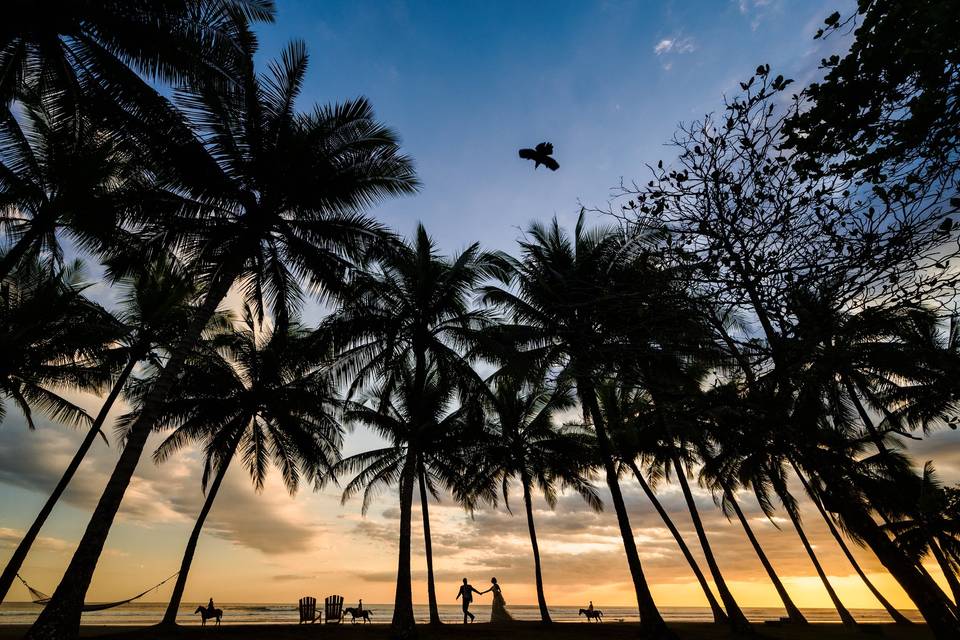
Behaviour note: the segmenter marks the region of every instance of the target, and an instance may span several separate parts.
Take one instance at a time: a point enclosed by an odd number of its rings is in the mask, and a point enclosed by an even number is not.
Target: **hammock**
[[[179,574],[179,571],[143,592],[124,600],[114,602],[90,604],[84,604],[82,608],[82,612],[91,612],[104,610],[127,604],[140,598],[158,588]],[[34,604],[45,605],[51,600],[50,596],[33,588],[18,574],[15,576],[20,580],[30,593]]]

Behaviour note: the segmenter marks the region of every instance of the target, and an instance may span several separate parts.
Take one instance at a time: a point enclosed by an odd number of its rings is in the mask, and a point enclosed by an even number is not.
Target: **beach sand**
[[[159,630],[155,627],[81,626],[81,638],[108,638],[112,640],[191,640],[203,638],[221,640],[312,640],[318,638],[329,640],[381,640],[389,637],[389,625],[346,624],[337,625],[316,624],[312,625],[226,625],[219,627],[182,626],[172,630]],[[561,640],[632,640],[638,637],[639,626],[635,623],[560,623],[545,627],[534,621],[506,625],[482,624],[463,625],[447,624],[437,628],[418,626],[418,635],[423,640],[490,640],[506,638],[510,640],[539,640],[545,638]],[[867,640],[872,637],[889,640],[925,640],[933,637],[923,625],[904,627],[888,624],[861,625],[860,630],[849,630],[838,624],[812,624],[804,627],[759,625],[754,626],[761,636],[773,640]],[[726,628],[704,623],[674,623],[669,625],[682,640],[724,640],[744,637],[732,635]],[[0,640],[19,640],[28,629],[25,625],[0,626]]]

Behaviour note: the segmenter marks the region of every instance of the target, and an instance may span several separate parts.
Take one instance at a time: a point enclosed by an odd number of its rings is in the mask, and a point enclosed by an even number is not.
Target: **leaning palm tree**
[[[329,362],[328,352],[312,333],[294,321],[267,329],[256,322],[250,309],[245,309],[242,326],[230,334],[214,337],[208,347],[188,362],[178,385],[162,411],[159,427],[174,429],[153,454],[155,462],[161,462],[191,443],[201,443],[205,458],[202,482],[206,497],[186,546],[177,579],[161,624],[174,625],[201,531],[231,462],[238,457],[251,476],[256,491],[262,491],[270,462],[280,470],[283,481],[291,496],[297,492],[302,476],[318,487],[338,460],[342,434],[337,418],[339,406],[326,366]]]
[[[165,260],[140,268],[120,283],[123,294],[118,312],[114,316],[117,326],[106,328],[109,332],[100,338],[111,342],[104,346],[104,355],[119,363],[120,369],[112,383],[112,387],[76,452],[32,524],[18,545],[0,576],[0,603],[3,600],[45,522],[69,484],[98,435],[102,435],[102,429],[110,412],[121,395],[135,368],[144,361],[158,361],[161,352],[176,340],[183,327],[188,324],[192,310],[190,303],[199,293],[186,272],[171,260]],[[223,323],[225,318],[214,317],[209,328],[216,331]],[[90,318],[80,315],[69,322],[90,322]],[[43,313],[49,313],[48,300],[43,300]],[[70,331],[76,335],[77,329],[71,326]],[[83,327],[87,331],[98,325]]]
[[[627,388],[616,380],[610,380],[601,387],[599,394],[600,406],[616,444],[616,450],[621,460],[631,471],[643,491],[672,535],[699,584],[710,607],[715,623],[724,623],[728,621],[725,611],[714,595],[704,574],[679,530],[655,493],[652,483],[660,479],[652,465],[649,470],[654,471],[650,483],[636,461],[640,457],[641,461],[658,459],[655,452],[663,444],[650,427],[651,409],[649,399],[642,391]]]
[[[334,297],[358,259],[383,236],[382,228],[360,211],[384,198],[413,192],[417,186],[410,160],[400,154],[395,134],[374,120],[371,106],[363,99],[301,113],[294,106],[306,73],[307,55],[302,43],[291,44],[266,76],[257,75],[253,65],[254,41],[248,33],[236,76],[243,79],[237,87],[201,86],[179,93],[179,98],[199,136],[196,147],[180,156],[194,163],[168,178],[180,180],[167,186],[171,206],[162,224],[143,229],[149,246],[184,254],[206,287],[199,309],[178,340],[127,431],[126,444],[61,583],[27,635],[34,639],[76,634],[82,603],[110,528],[164,400],[176,381],[185,358],[234,284],[258,313],[270,305],[279,323],[303,297],[303,282],[322,295]]]
[[[902,516],[888,523],[885,527],[893,536],[898,546],[919,563],[928,552],[934,557],[950,588],[955,605],[960,603],[960,580],[957,576],[960,556],[960,510],[955,490],[945,488],[937,476],[931,460],[924,464],[922,475],[913,482],[914,490],[909,492],[912,504]]]
[[[358,493],[363,492],[362,512],[366,513],[373,499],[383,488],[395,485],[399,486],[400,518],[398,572],[395,609],[401,609],[399,614],[395,612],[392,627],[393,637],[415,637],[415,628],[403,609],[411,606],[411,569],[410,565],[412,508],[414,485],[430,463],[448,483],[453,483],[457,468],[443,462],[458,459],[458,453],[465,452],[470,443],[469,424],[465,419],[471,410],[468,403],[454,408],[459,382],[457,372],[446,370],[429,359],[421,369],[410,358],[398,364],[392,374],[363,402],[352,401],[347,404],[345,420],[365,426],[387,441],[386,446],[344,458],[334,469],[338,475],[354,475],[345,486],[342,498],[345,502]]]
[[[532,546],[538,602],[542,622],[550,624],[551,618],[544,593],[541,561],[533,512],[532,491],[538,489],[550,507],[555,508],[559,491],[568,488],[579,494],[593,510],[602,511],[602,502],[587,477],[592,459],[593,441],[583,430],[555,425],[558,414],[573,407],[573,398],[563,389],[551,389],[539,382],[529,383],[512,376],[497,376],[485,398],[489,416],[485,421],[483,439],[474,451],[475,467],[468,475],[471,479],[471,493],[484,496],[494,502],[498,493],[502,494],[504,502],[509,512],[509,496],[512,482],[519,482]]]
[[[613,503],[640,612],[642,632],[652,637],[672,637],[656,605],[645,577],[619,482],[615,453],[597,397],[597,387],[608,372],[625,359],[643,359],[649,344],[627,342],[620,330],[622,322],[654,330],[671,311],[673,286],[664,272],[655,267],[642,246],[613,229],[587,230],[582,213],[572,235],[563,231],[555,218],[549,225],[533,224],[520,242],[521,257],[502,256],[501,285],[481,288],[485,304],[505,311],[509,321],[495,329],[498,341],[513,345],[531,361],[557,371],[557,379],[573,383],[586,422],[591,424]]]
[[[474,287],[491,272],[492,260],[475,243],[451,258],[441,255],[424,227],[419,225],[411,242],[395,241],[379,245],[370,257],[375,260],[370,270],[355,277],[341,294],[342,307],[325,322],[324,329],[340,356],[342,380],[348,385],[350,396],[376,382],[380,397],[389,398],[394,376],[404,373],[408,362],[412,363],[414,387],[425,388],[428,362],[441,370],[454,372],[462,387],[481,388],[481,381],[463,354],[479,329],[489,325],[491,318],[487,311],[472,308],[470,302]],[[397,586],[399,599],[394,610],[394,627],[397,634],[410,633],[414,625],[412,597],[408,581],[400,575]],[[428,598],[431,624],[439,624],[440,620],[432,571],[432,554],[428,552]],[[422,495],[423,523],[428,527],[426,490]]]

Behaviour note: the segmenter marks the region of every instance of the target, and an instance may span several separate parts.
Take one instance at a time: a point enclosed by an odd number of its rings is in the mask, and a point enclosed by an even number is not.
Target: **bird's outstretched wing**
[[[558,170],[559,164],[554,158],[547,156],[540,158],[540,162],[545,166],[553,171]]]
[[[527,148],[523,148],[519,150],[518,154],[520,158],[530,160],[537,160],[538,156],[537,152],[533,149]]]

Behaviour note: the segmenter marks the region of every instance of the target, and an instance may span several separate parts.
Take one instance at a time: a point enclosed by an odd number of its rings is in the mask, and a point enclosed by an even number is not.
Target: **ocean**
[[[270,624],[298,622],[297,603],[216,603],[225,613],[221,624]],[[160,620],[166,607],[165,603],[149,603],[133,603],[107,610],[83,614],[82,625],[152,625]],[[0,624],[31,624],[41,609],[38,604],[13,602],[0,604]],[[660,610],[667,621],[709,622],[713,619],[708,607],[664,607]],[[628,622],[639,620],[636,607],[616,607],[597,604],[597,608],[603,610],[605,622]],[[555,622],[574,622],[585,619],[578,616],[579,606],[550,606],[550,613]],[[751,621],[759,622],[776,619],[785,614],[781,608],[744,608],[744,612]],[[852,609],[851,612],[859,622],[890,622],[886,612],[881,609]],[[537,605],[508,605],[508,610],[517,620],[539,620],[539,611]],[[392,604],[365,603],[364,607],[371,610],[374,623],[389,623],[392,616]],[[812,622],[840,622],[834,609],[804,609],[803,614]],[[443,604],[438,607],[442,621],[449,623],[462,622],[462,612],[458,605]],[[182,624],[199,624],[199,616],[191,615],[199,603],[182,606],[177,620]],[[489,621],[490,605],[473,605],[470,610],[477,616],[477,622]],[[429,621],[427,605],[415,605],[415,615],[419,623]],[[923,621],[916,610],[900,610],[911,620]],[[318,608],[322,608],[322,598],[318,596]],[[346,602],[347,607],[357,603]]]

